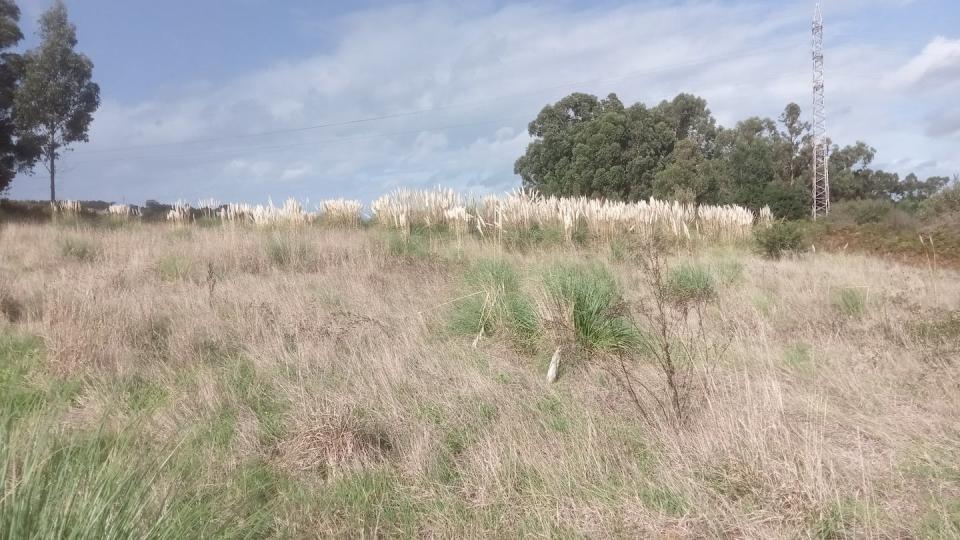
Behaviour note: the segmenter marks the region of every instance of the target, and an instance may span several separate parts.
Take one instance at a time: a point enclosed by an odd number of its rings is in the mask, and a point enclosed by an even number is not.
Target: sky
[[[520,186],[512,167],[530,140],[525,128],[542,107],[576,91],[653,104],[685,91],[704,97],[719,123],[728,127],[749,116],[777,117],[787,103],[798,102],[810,119],[811,86],[810,25],[814,0],[562,1],[502,2],[481,0],[408,2],[297,0],[65,0],[78,32],[78,50],[92,58],[102,101],[91,128],[89,143],[75,145],[58,166],[58,197],[136,203],[150,199],[188,202],[211,198],[225,202],[279,202],[289,197],[312,201],[343,197],[368,201],[394,188],[446,186],[473,193],[503,192]],[[960,174],[960,3],[955,0],[824,0],[828,135],[842,146],[862,139],[877,149],[876,167],[923,176]],[[42,200],[49,195],[45,169],[39,166],[34,176],[19,175],[7,196]],[[36,20],[51,0],[20,0],[25,48],[36,45]]]

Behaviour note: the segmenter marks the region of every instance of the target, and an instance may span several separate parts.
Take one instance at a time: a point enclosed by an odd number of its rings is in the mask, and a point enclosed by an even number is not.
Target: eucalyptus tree
[[[61,0],[57,0],[51,8],[42,14],[39,22],[41,43],[38,47],[27,52],[24,58],[24,78],[15,95],[15,114],[17,127],[25,137],[33,137],[37,141],[41,155],[40,159],[48,171],[50,180],[50,201],[56,201],[56,163],[62,151],[74,142],[88,142],[88,130],[100,103],[99,86],[92,81],[93,63],[87,56],[74,50],[77,44],[76,27],[69,21],[66,8]]]

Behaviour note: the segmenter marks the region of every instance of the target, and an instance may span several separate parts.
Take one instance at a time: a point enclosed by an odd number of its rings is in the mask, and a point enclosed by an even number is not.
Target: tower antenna
[[[824,96],[824,64],[823,41],[823,16],[819,0],[816,4],[812,26],[813,64],[813,113],[814,117],[813,130],[812,218],[816,220],[818,216],[828,214],[830,209],[829,164],[829,144],[826,133],[826,116]]]

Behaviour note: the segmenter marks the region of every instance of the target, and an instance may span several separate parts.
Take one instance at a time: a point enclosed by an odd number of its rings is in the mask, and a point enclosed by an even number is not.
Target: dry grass
[[[707,333],[730,343],[724,354],[694,366],[699,382],[686,423],[680,430],[642,420],[604,371],[565,357],[559,381],[549,385],[544,378],[555,344],[548,338],[524,353],[495,336],[478,340],[447,332],[448,302],[464,295],[463,274],[473,261],[496,256],[517,267],[523,292],[543,303],[543,274],[559,261],[579,265],[606,259],[606,247],[505,252],[479,240],[430,237],[414,255],[396,256],[381,232],[312,227],[271,230],[243,227],[207,228],[147,224],[116,229],[7,224],[0,231],[0,336],[39,336],[44,359],[22,383],[49,397],[19,424],[24,431],[44,417],[66,433],[135,428],[138,438],[177,447],[170,461],[179,475],[164,471],[157,480],[156,493],[205,493],[231,510],[217,521],[262,510],[256,536],[328,535],[482,537],[581,535],[592,537],[957,537],[960,533],[960,334],[951,323],[960,303],[960,274],[897,265],[866,257],[820,253],[802,258],[767,262],[738,247],[718,247],[669,257],[670,266],[693,262],[704,268],[738,267],[737,279],[720,279],[703,315]],[[620,256],[605,263],[623,289],[626,304],[636,305],[649,294],[641,267]],[[68,236],[96,249],[93,259],[66,256],[60,244]],[[839,295],[853,289],[863,292],[856,317],[838,306]],[[273,255],[278,233],[294,255],[289,260]],[[52,398],[65,384],[74,390],[62,402]],[[635,365],[637,377],[653,376],[651,365]]]

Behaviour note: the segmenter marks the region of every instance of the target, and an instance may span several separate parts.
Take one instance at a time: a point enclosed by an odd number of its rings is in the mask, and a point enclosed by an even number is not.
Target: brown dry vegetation
[[[545,382],[546,368],[556,344],[550,331],[521,347],[495,331],[478,339],[449,329],[457,298],[476,292],[463,276],[480,259],[502,259],[517,272],[522,292],[544,309],[543,273],[557,263],[603,263],[621,286],[626,306],[635,310],[649,298],[648,277],[623,246],[576,247],[558,244],[511,252],[479,241],[435,235],[405,241],[378,230],[339,230],[315,227],[268,229],[131,224],[118,229],[10,223],[0,230],[0,332],[8,356],[37,353],[16,384],[38,396],[33,406],[15,405],[10,441],[42,428],[58,436],[132,432],[138,452],[163,452],[148,495],[159,505],[201,501],[214,523],[233,520],[252,536],[613,537],[960,537],[960,274],[941,269],[913,268],[862,256],[819,253],[778,261],[763,260],[741,246],[688,248],[667,256],[666,265],[697,264],[712,271],[717,291],[702,310],[706,338],[725,345],[692,367],[696,381],[685,423],[677,427],[665,418],[646,421],[601,363],[610,359],[565,357],[558,383]],[[633,378],[654,382],[658,372],[641,358],[629,365]],[[209,536],[241,534],[224,526]]]

